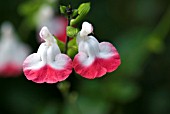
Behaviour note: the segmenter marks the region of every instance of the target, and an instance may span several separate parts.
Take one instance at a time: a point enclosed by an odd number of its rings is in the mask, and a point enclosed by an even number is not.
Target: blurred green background
[[[170,114],[170,33],[170,0],[92,0],[91,1],[91,10],[85,20],[91,22],[94,27],[94,35],[97,37],[99,41],[109,41],[115,46],[120,54],[122,63],[118,69],[115,72],[109,73],[105,76],[101,78],[93,80],[87,80],[77,75],[75,76],[71,76],[64,82],[59,84],[37,84],[27,80],[23,74],[21,76],[14,78],[0,78],[0,114]],[[0,0],[0,24],[7,20],[13,23],[16,30],[22,41],[33,47],[33,52],[36,52],[39,45],[36,39],[37,36],[34,24],[30,25],[33,12],[46,0]],[[69,0],[61,0],[53,4],[56,10],[56,14],[58,14],[59,4],[64,5],[68,4]],[[86,0],[70,0],[73,7],[73,8],[77,8],[81,2],[89,2]]]

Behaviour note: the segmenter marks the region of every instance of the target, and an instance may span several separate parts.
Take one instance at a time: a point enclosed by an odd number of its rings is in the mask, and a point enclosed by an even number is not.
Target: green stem
[[[65,49],[64,53],[67,54],[68,47],[68,43],[70,38],[67,36],[65,45]],[[70,26],[70,23],[71,19],[70,14],[67,19],[68,19],[68,26]]]

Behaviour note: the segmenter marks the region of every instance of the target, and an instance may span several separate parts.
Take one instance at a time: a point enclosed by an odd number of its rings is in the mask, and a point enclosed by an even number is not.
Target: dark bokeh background
[[[94,32],[99,41],[110,41],[117,49],[121,55],[122,65],[114,72],[108,74],[100,79],[90,80],[85,79],[77,75],[75,76],[70,76],[65,82],[60,85],[54,84],[37,84],[27,80],[23,74],[21,76],[14,78],[0,78],[0,114],[170,114],[170,108],[170,49],[170,1],[166,0],[91,0],[91,10],[85,20],[86,20],[92,23],[94,27]],[[36,52],[39,45],[36,40],[36,31],[34,27],[29,27],[27,22],[30,17],[22,15],[22,10],[21,5],[26,4],[35,4],[30,9],[37,5],[41,4],[42,0],[0,0],[0,24],[7,20],[13,23],[16,30],[22,41],[28,44],[33,48],[33,52]],[[88,1],[86,0],[70,0],[73,7],[77,8],[80,3]],[[59,8],[59,4],[66,5],[70,2],[66,0],[60,0],[55,7],[57,12]],[[60,91],[61,88],[67,89],[70,84],[69,93],[65,93],[65,91]]]

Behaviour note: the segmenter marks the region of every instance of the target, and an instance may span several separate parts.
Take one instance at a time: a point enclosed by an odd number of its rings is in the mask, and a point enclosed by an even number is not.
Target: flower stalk
[[[66,9],[67,17],[68,22],[68,26],[70,26],[71,16],[72,12],[72,8],[71,5],[68,5]],[[66,40],[64,53],[67,54],[68,47],[68,43],[70,38],[67,34]]]

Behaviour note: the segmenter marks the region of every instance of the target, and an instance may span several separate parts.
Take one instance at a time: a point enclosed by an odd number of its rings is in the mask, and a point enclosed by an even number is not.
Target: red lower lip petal
[[[65,80],[69,75],[72,71],[72,69],[68,69],[68,68],[60,70],[50,67],[52,66],[46,65],[40,68],[35,70],[33,69],[27,70],[29,69],[24,70],[24,74],[25,74],[28,80],[32,80],[33,82],[40,83],[45,83],[43,82],[50,83],[54,83]]]
[[[0,75],[3,77],[13,77],[18,76],[22,73],[21,66],[18,65],[14,63],[8,63],[0,67]]]
[[[99,64],[98,59],[95,59],[93,63],[91,65],[87,66],[85,66],[79,61],[78,56],[77,54],[73,61],[73,66],[76,72],[82,76],[83,77],[90,79],[92,79],[103,76],[105,73],[106,75],[107,70]]]

